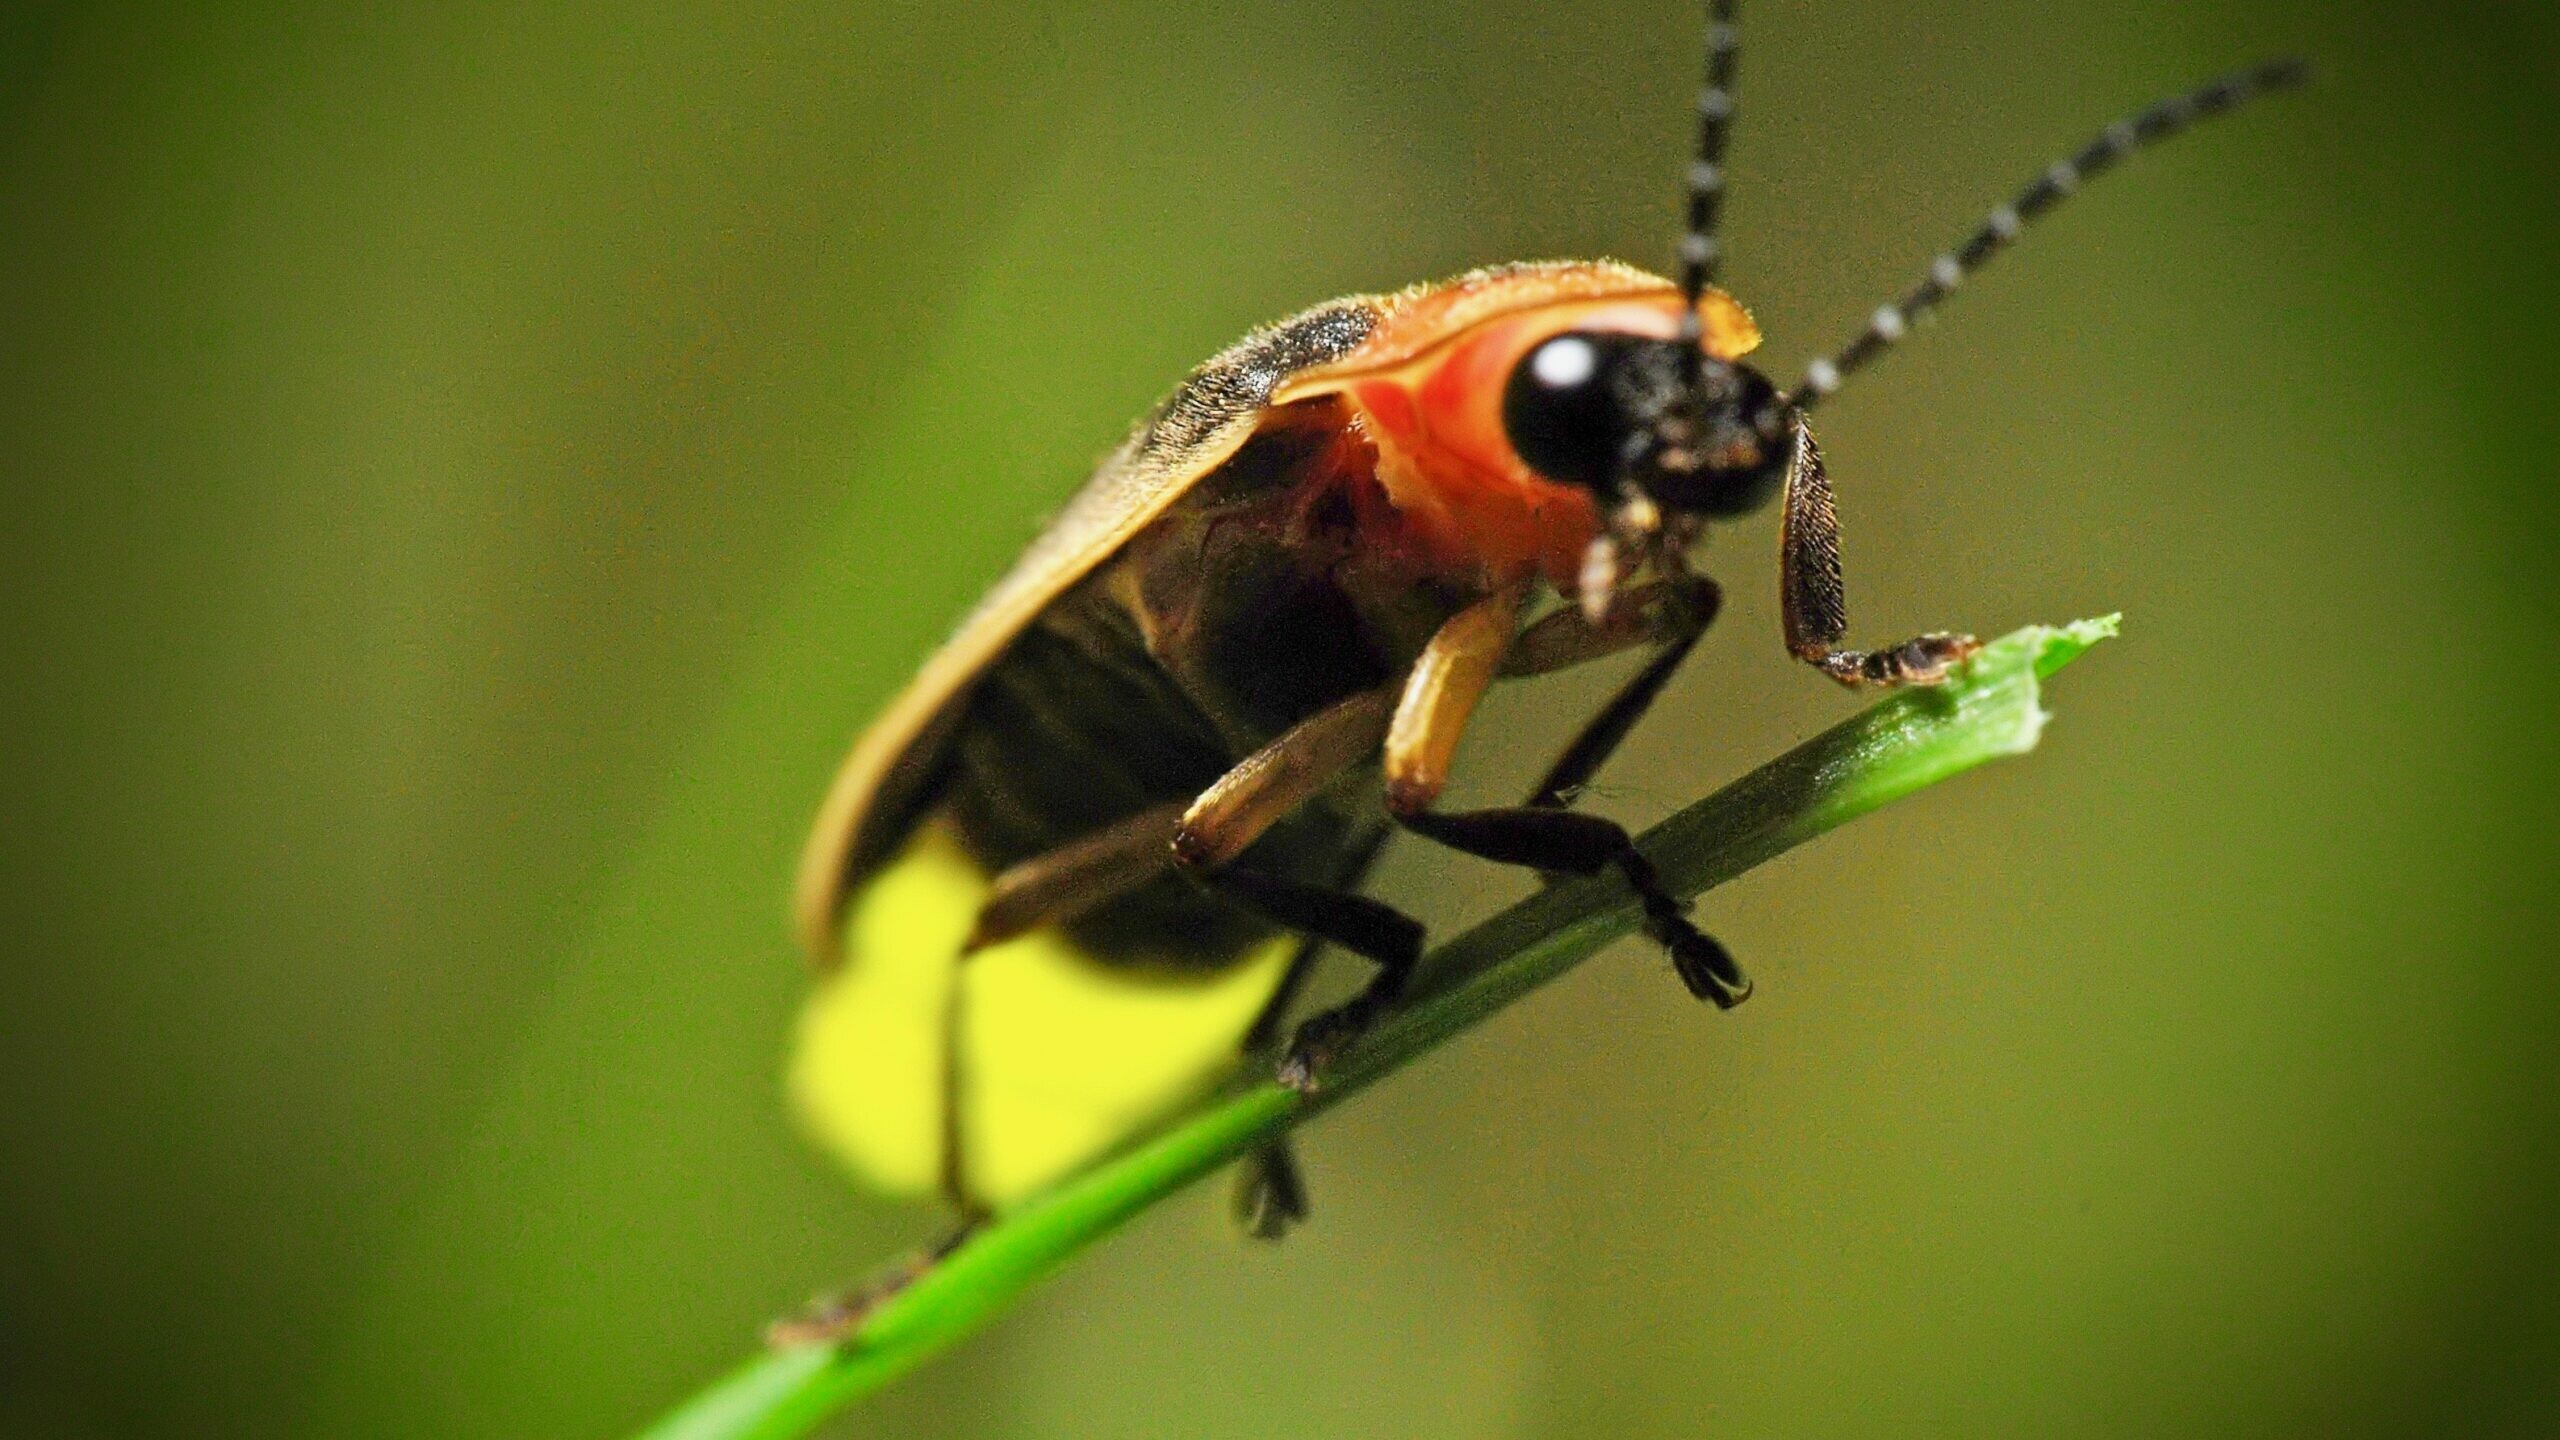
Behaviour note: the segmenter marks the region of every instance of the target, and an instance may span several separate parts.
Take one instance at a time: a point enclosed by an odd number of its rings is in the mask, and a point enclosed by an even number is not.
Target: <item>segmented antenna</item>
[[[1696,154],[1686,174],[1687,209],[1685,230],[1679,248],[1681,291],[1684,299],[1680,334],[1685,343],[1684,364],[1693,388],[1703,361],[1703,329],[1697,313],[1700,300],[1715,274],[1722,255],[1716,234],[1726,182],[1722,164],[1730,133],[1735,104],[1732,88],[1738,49],[1737,0],[1708,0],[1704,74],[1697,96],[1698,136]]]
[[[2188,93],[2168,98],[2109,126],[2071,158],[2055,163],[2007,204],[1996,209],[1959,248],[1934,259],[1924,280],[1900,300],[1875,311],[1862,335],[1833,357],[1812,362],[1802,383],[1785,398],[1785,407],[1804,411],[1839,388],[1843,381],[1905,335],[1912,324],[1933,310],[1957,286],[2086,180],[2105,172],[2129,155],[2260,95],[2290,88],[2308,78],[2308,62],[2295,56],[2224,75]]]

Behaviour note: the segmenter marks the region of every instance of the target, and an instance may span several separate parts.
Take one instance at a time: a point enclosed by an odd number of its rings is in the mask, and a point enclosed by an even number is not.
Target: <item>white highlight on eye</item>
[[[1563,389],[1577,386],[1589,380],[1598,368],[1598,351],[1588,340],[1566,335],[1550,341],[1540,347],[1531,358],[1532,375],[1542,384],[1550,388]]]

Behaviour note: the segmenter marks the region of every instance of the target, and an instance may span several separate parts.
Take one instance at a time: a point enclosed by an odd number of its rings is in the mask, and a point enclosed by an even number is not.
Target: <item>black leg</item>
[[[1980,648],[1972,636],[1936,631],[1876,650],[1843,649],[1847,618],[1837,514],[1821,453],[1799,413],[1794,420],[1795,455],[1784,490],[1781,545],[1781,600],[1785,640],[1792,655],[1851,687],[1941,683],[1958,663]]]
[[[1720,608],[1720,590],[1705,577],[1683,577],[1677,598],[1680,609],[1665,632],[1664,647],[1622,686],[1566,747],[1522,807],[1447,814],[1425,811],[1399,817],[1408,828],[1461,852],[1551,872],[1587,875],[1615,867],[1637,892],[1645,909],[1647,933],[1668,950],[1682,982],[1693,995],[1728,1009],[1748,996],[1752,987],[1726,949],[1687,920],[1687,906],[1664,891],[1657,873],[1622,826],[1603,819],[1564,813],[1574,795],[1598,772],[1649,709],[1714,620]]]
[[[1276,1241],[1310,1214],[1311,1207],[1303,1175],[1288,1137],[1280,1138],[1239,1163],[1233,1194],[1234,1213],[1241,1228],[1254,1239]],[[1263,1054],[1278,1042],[1283,1025],[1313,973],[1325,946],[1321,940],[1307,939],[1299,945],[1276,989],[1244,1037],[1241,1048],[1247,1057]],[[1345,886],[1356,885],[1374,862],[1390,832],[1382,826],[1364,839],[1340,879]]]
[[[1248,1057],[1275,1045],[1288,1013],[1312,976],[1323,945],[1321,940],[1307,939],[1300,944],[1283,975],[1282,980],[1242,1040],[1240,1048]]]
[[[1372,961],[1384,971],[1409,971],[1419,958],[1425,929],[1419,922],[1388,905],[1357,893],[1288,880],[1241,868],[1228,868],[1194,876],[1206,888],[1297,934],[1340,947]]]
[[[1192,873],[1199,883],[1283,928],[1364,957],[1379,967],[1368,985],[1347,1003],[1311,1018],[1297,1029],[1278,1072],[1281,1082],[1296,1090],[1313,1091],[1320,1071],[1403,994],[1420,960],[1425,931],[1420,922],[1381,902],[1351,892],[1301,883],[1236,868]]]
[[[1150,882],[1172,865],[1171,845],[1187,807],[1176,803],[1147,809],[996,873],[961,952],[966,956],[1044,925],[1062,924]]]
[[[1673,602],[1681,606],[1663,648],[1623,685],[1567,746],[1526,802],[1532,808],[1561,808],[1598,772],[1648,710],[1717,615],[1722,600],[1717,585],[1703,577],[1685,577]]]
[[[1592,875],[1614,867],[1638,895],[1644,911],[1644,931],[1669,951],[1675,970],[1692,995],[1728,1009],[1750,996],[1752,986],[1726,949],[1687,919],[1688,905],[1664,889],[1659,874],[1623,827],[1607,819],[1549,807],[1531,806],[1448,813],[1426,811],[1397,817],[1408,828],[1447,847],[1494,861],[1577,875]]]

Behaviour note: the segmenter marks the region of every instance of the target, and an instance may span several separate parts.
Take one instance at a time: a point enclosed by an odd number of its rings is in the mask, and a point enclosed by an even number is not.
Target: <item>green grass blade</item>
[[[775,1351],[749,1361],[660,1420],[640,1440],[783,1440],[888,1383],[981,1325],[1059,1265],[1149,1206],[1400,1067],[1567,970],[1636,927],[1633,899],[1612,879],[1549,888],[1456,937],[1432,952],[1414,998],[1328,1072],[1321,1093],[1304,1097],[1265,1081],[1234,1086],[1138,1144],[1008,1213],[879,1309],[857,1337],[843,1345]],[[1987,761],[2033,749],[2045,721],[2037,682],[2117,630],[2114,616],[2063,627],[2028,627],[1985,646],[1961,675],[1938,689],[1899,692],[1666,820],[1641,839],[1671,889],[1693,896],[1858,816]]]

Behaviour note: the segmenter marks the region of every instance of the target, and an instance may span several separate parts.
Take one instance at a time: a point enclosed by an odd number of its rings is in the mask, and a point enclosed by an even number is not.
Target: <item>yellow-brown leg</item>
[[[1007,868],[995,878],[963,949],[963,956],[1045,925],[1070,920],[1175,868],[1215,887],[1224,868],[1276,824],[1348,768],[1376,751],[1395,701],[1392,689],[1353,696],[1302,722],[1235,766],[1192,802],[1153,808]]]
[[[1647,645],[1669,645],[1702,630],[1719,605],[1716,587],[1701,577],[1684,577],[1676,580],[1658,581],[1627,589],[1601,621],[1591,621],[1578,606],[1562,606],[1520,630],[1502,657],[1497,673],[1502,678],[1527,678],[1573,668]]]
[[[1175,866],[1207,888],[1289,930],[1351,950],[1401,979],[1419,955],[1422,930],[1418,923],[1382,903],[1349,892],[1265,874],[1230,864],[1275,824],[1349,768],[1375,753],[1393,706],[1393,691],[1379,690],[1351,697],[1302,722],[1241,762],[1191,804],[1170,845]]]
[[[1195,873],[1214,871],[1232,861],[1270,828],[1347,769],[1374,753],[1386,730],[1396,699],[1392,688],[1353,695],[1304,720],[1235,765],[1184,809],[1169,845],[1175,864]]]
[[[965,955],[1046,925],[1068,921],[1165,873],[1173,865],[1171,847],[1187,807],[1178,803],[1145,810],[1094,833],[1014,865],[996,876],[963,949]]]

